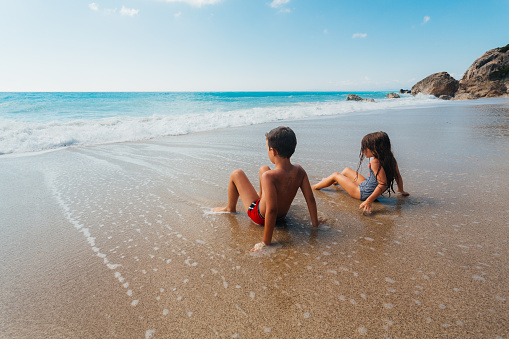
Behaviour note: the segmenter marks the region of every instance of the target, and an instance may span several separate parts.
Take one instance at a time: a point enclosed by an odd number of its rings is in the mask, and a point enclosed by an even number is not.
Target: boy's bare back
[[[260,211],[264,216],[266,213],[267,201],[267,197],[271,198],[274,193],[275,196],[275,201],[277,205],[277,217],[283,217],[287,214],[299,188],[303,187],[304,177],[309,184],[306,173],[300,165],[293,165],[289,163],[280,168],[276,167],[276,169],[267,171],[262,175],[261,180],[262,191],[260,197]]]

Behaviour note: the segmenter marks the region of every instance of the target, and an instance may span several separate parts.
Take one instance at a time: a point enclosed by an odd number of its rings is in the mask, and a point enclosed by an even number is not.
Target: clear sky
[[[0,21],[0,91],[328,91],[396,90],[409,88],[419,80],[433,73],[444,71],[459,79],[474,60],[490,49],[509,44],[509,0],[427,0],[420,1],[360,0],[53,0],[1,0]]]

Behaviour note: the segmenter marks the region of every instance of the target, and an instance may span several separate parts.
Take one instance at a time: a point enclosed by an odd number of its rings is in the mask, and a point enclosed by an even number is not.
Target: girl
[[[376,132],[365,135],[361,142],[360,159],[357,172],[349,168],[345,168],[341,173],[334,173],[317,184],[311,187],[314,189],[321,189],[337,183],[352,197],[363,201],[359,208],[363,209],[364,213],[371,214],[372,203],[382,194],[386,191],[394,191],[393,186],[395,180],[398,187],[397,192],[404,196],[410,195],[403,188],[403,181],[398,166],[391,149],[390,139],[385,132]],[[367,179],[358,172],[364,157],[372,159],[369,164],[369,175]]]

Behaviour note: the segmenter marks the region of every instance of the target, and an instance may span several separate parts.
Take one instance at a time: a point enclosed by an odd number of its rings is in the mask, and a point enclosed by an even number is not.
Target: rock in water
[[[411,95],[417,95],[418,93],[422,93],[428,95],[433,95],[439,97],[442,95],[447,95],[452,97],[459,88],[459,82],[448,74],[447,72],[439,72],[431,75],[420,81],[413,86],[411,90]]]
[[[353,94],[348,94],[346,100],[349,101],[362,101],[362,98],[360,96]]]
[[[388,98],[400,98],[399,94],[395,93],[387,93],[386,96]]]
[[[375,100],[371,98],[367,99],[364,99],[357,95],[353,94],[348,94],[346,100],[349,101],[358,101],[371,102],[375,102]]]

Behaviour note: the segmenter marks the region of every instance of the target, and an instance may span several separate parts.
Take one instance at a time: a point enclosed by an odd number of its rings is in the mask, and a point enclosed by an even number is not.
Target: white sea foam
[[[93,145],[120,142],[146,140],[159,137],[180,135],[223,128],[244,126],[283,120],[295,120],[323,116],[330,116],[361,112],[403,108],[414,108],[426,106],[452,104],[432,97],[419,95],[415,97],[405,96],[400,99],[380,99],[375,102],[333,101],[294,104],[284,106],[258,107],[221,112],[210,112],[201,114],[164,115],[158,114],[148,117],[135,117],[131,116],[44,122],[20,121],[0,118],[0,154],[17,154],[31,152],[37,152],[73,146]]]
[[[262,249],[255,252],[249,252],[250,255],[257,257],[267,256],[271,256],[273,254],[277,251],[277,249],[281,248],[283,246],[279,243],[272,243],[268,246],[266,246],[262,248]]]

